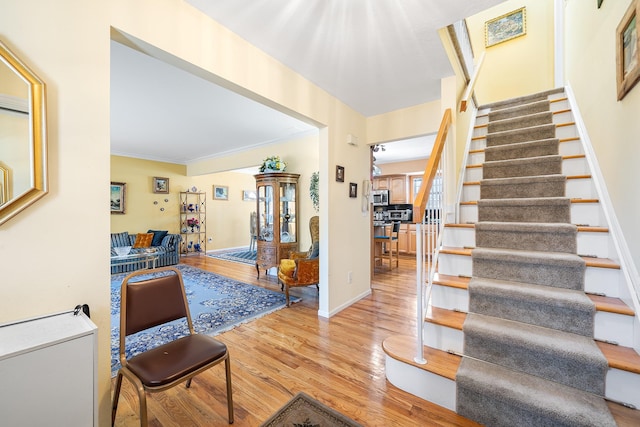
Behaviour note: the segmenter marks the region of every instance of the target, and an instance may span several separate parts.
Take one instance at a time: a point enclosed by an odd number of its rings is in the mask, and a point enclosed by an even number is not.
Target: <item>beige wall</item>
[[[109,178],[109,10],[105,1],[62,1],[54,3],[42,0],[5,3],[0,18],[1,38],[46,84],[47,105],[49,194],[0,227],[0,262],[2,270],[0,312],[0,323],[72,309],[78,304],[87,303],[91,308],[92,320],[98,325],[100,425],[109,425],[109,337],[110,333],[109,262]]]
[[[553,7],[554,0],[509,0],[492,8],[471,17],[467,21],[474,53],[479,58],[484,50],[486,54],[484,65],[476,86],[476,94],[480,105],[554,88],[553,73],[553,46],[554,40]],[[527,34],[485,49],[484,29],[485,22],[517,9],[526,6]]]
[[[640,84],[630,91],[622,101],[617,101],[615,54],[615,30],[630,3],[630,0],[604,1],[600,10],[590,3],[572,0],[565,3],[566,79],[574,92],[601,169],[617,217],[636,268],[640,262],[640,227],[637,222],[640,209],[640,195],[638,188],[640,173],[637,162],[640,157],[639,137],[640,133]]]

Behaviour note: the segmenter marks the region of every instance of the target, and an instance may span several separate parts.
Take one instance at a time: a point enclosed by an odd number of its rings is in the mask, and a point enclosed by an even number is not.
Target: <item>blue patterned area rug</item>
[[[207,253],[207,256],[218,259],[242,263],[246,264],[255,265],[257,252],[255,251],[251,251],[247,249],[241,250],[219,251]]]
[[[284,294],[244,283],[190,266],[180,264],[176,266],[182,273],[194,327],[197,333],[215,335],[270,313],[286,306]],[[188,333],[186,320],[178,320],[160,327],[152,328],[127,337],[127,358],[166,342],[176,339]],[[111,375],[114,377],[120,367],[119,350],[120,286],[127,273],[111,275]],[[141,280],[161,274],[150,272],[149,275],[138,276]],[[299,301],[299,298],[291,297],[293,301]]]

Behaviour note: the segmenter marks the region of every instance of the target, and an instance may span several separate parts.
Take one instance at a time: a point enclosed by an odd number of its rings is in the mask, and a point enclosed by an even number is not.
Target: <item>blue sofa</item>
[[[164,231],[159,231],[149,230],[148,233],[155,233],[150,248],[156,252],[158,256],[156,263],[156,267],[174,265],[179,263],[179,250],[181,238],[179,234],[170,234]],[[137,234],[130,234],[126,232],[120,233],[111,233],[111,256],[115,256],[114,247],[121,246],[134,246]],[[117,259],[111,267],[111,274],[133,271],[146,267],[146,263],[142,262],[133,264],[118,265]],[[130,253],[143,252],[148,248],[132,248]]]

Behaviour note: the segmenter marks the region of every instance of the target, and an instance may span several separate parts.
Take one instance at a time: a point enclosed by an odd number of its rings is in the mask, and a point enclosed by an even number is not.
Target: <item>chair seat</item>
[[[158,387],[168,384],[193,372],[217,360],[227,352],[227,348],[225,344],[207,335],[194,334],[186,336],[155,348],[133,357],[127,361],[127,368],[135,374],[146,387]]]

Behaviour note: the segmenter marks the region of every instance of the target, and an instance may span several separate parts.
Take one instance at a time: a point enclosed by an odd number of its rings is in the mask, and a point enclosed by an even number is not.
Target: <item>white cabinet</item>
[[[98,425],[97,401],[97,326],[81,312],[77,315],[67,312],[24,321],[0,325],[0,424],[8,426],[49,426],[82,427]]]

